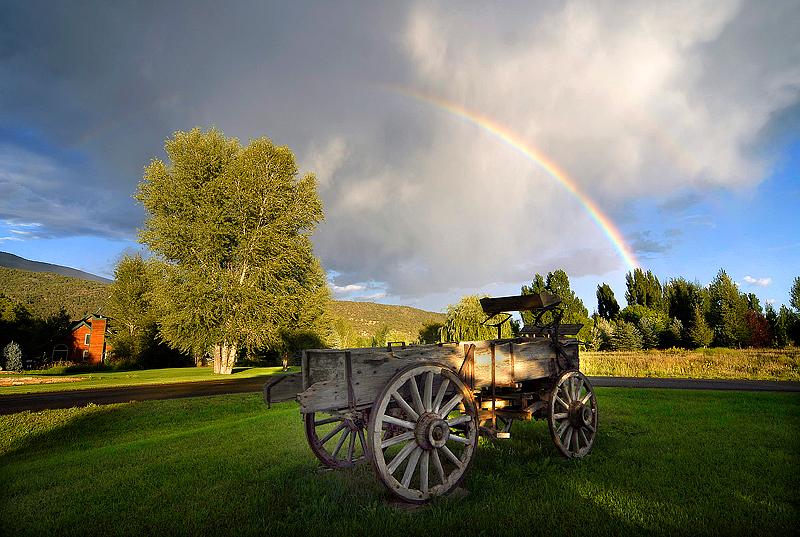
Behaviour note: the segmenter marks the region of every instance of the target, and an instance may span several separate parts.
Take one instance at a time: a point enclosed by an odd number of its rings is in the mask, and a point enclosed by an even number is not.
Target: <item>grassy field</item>
[[[588,375],[611,376],[720,379],[744,379],[800,381],[800,348],[770,349],[735,349],[714,348],[710,349],[685,350],[681,349],[622,352],[581,352],[581,370]]]
[[[0,387],[0,396],[10,394],[49,392],[67,390],[176,383],[181,382],[193,382],[217,380],[232,380],[272,374],[282,371],[280,367],[269,367],[235,368],[233,375],[214,375],[212,368],[187,367],[183,368],[152,369],[148,370],[97,372],[68,374],[59,374],[58,371],[28,372],[17,374],[0,374],[0,381],[18,378],[29,378],[60,381],[51,383]]]
[[[544,423],[515,423],[510,441],[482,442],[465,484],[468,495],[441,499],[426,507],[410,510],[393,505],[366,465],[348,471],[320,471],[305,442],[296,405],[290,402],[266,409],[259,395],[251,394],[137,403],[0,416],[0,532],[16,535],[51,534],[129,535],[158,534],[362,535],[366,532],[390,536],[422,535],[432,531],[440,535],[547,534],[590,535],[621,534],[790,534],[796,532],[800,505],[800,397],[795,394],[598,389],[601,420],[595,451],[585,460],[569,461],[557,456]]]

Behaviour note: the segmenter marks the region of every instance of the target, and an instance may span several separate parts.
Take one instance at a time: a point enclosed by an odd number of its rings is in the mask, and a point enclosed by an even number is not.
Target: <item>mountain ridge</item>
[[[69,277],[85,280],[99,282],[109,284],[112,280],[70,267],[39,261],[30,260],[14,254],[0,251],[0,267],[2,267],[32,272],[47,272]]]

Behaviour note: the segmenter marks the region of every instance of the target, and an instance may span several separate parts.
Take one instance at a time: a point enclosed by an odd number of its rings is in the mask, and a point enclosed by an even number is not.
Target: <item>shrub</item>
[[[3,351],[3,359],[6,370],[13,371],[21,371],[23,368],[22,357],[23,359],[22,350],[19,344],[13,341],[6,345]]]

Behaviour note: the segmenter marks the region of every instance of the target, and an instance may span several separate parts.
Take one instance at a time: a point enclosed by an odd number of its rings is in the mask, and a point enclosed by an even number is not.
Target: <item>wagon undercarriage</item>
[[[481,300],[488,321],[504,311],[535,311],[537,322],[524,328],[521,338],[411,346],[391,344],[384,348],[329,350],[310,350],[303,353],[301,373],[276,379],[264,386],[267,403],[295,398],[300,404],[309,446],[322,463],[331,468],[344,468],[370,459],[377,476],[393,494],[409,502],[424,502],[455,489],[464,477],[473,459],[480,435],[498,439],[509,438],[514,420],[547,419],[554,444],[565,457],[584,457],[592,448],[597,428],[597,401],[588,379],[578,369],[578,340],[566,336],[577,334],[580,325],[560,325],[559,298],[543,294]],[[538,323],[545,311],[553,311],[553,321],[546,325]]]

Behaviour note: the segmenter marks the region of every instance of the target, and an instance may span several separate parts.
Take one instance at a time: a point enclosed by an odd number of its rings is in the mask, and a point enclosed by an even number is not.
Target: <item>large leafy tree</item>
[[[708,293],[706,289],[698,283],[689,281],[681,277],[671,279],[664,285],[663,292],[663,299],[666,312],[670,318],[677,318],[686,328],[692,325],[695,309],[698,308],[704,313],[708,310]]]
[[[794,278],[794,280],[792,285],[790,289],[790,305],[794,308],[796,312],[800,313],[800,276]]]
[[[607,320],[615,319],[619,314],[620,308],[613,291],[609,285],[605,283],[601,283],[597,288],[596,294],[598,302],[598,314],[603,318]]]
[[[487,317],[480,304],[480,298],[476,295],[469,295],[461,298],[460,302],[448,306],[446,319],[441,329],[441,341],[465,341],[488,340],[497,338],[497,328],[482,323]],[[503,323],[501,337],[512,337],[516,326],[509,323]]]
[[[246,146],[214,129],[205,132],[195,128],[189,132],[178,132],[164,144],[168,161],[155,159],[148,165],[136,196],[149,214],[139,238],[163,261],[154,294],[158,303],[161,336],[173,346],[192,353],[207,347],[213,349],[215,373],[230,373],[239,351],[245,348],[284,348],[298,333],[323,331],[328,292],[322,267],[313,254],[310,234],[324,216],[313,173],[300,176],[292,151],[265,138],[254,139]]]

